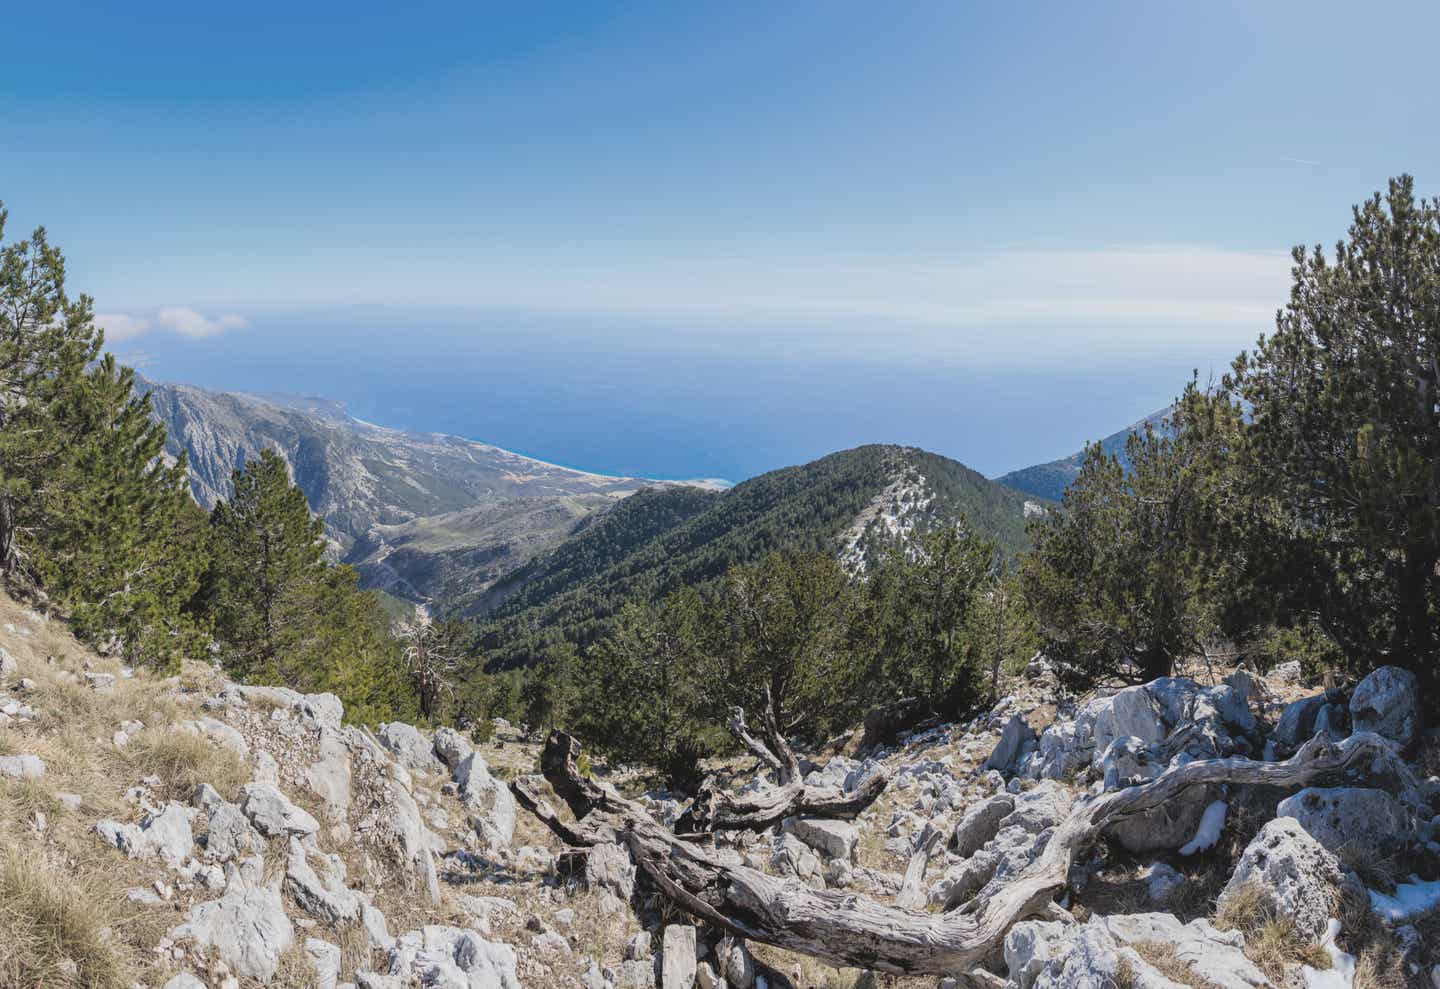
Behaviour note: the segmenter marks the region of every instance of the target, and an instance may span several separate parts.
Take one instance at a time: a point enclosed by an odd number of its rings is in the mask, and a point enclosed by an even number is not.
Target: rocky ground
[[[0,597],[0,985],[241,989],[248,986],[493,987],[925,986],[964,984],[965,975],[896,977],[842,969],[693,924],[647,886],[618,845],[574,855],[514,801],[504,781],[536,770],[538,747],[504,724],[482,744],[451,730],[348,727],[335,697],[235,685],[199,663],[166,680],[126,669],[77,645],[61,626]],[[723,837],[721,845],[746,865],[809,885],[891,901],[926,826],[944,831],[923,878],[926,910],[973,909],[1027,867],[1070,811],[1096,795],[1140,784],[1195,758],[1285,759],[1315,733],[1377,732],[1403,751],[1409,767],[1325,781],[1325,788],[1197,787],[1142,818],[1123,821],[1071,871],[1070,892],[1051,916],[1014,925],[981,981],[1029,987],[1440,986],[1440,739],[1422,733],[1420,697],[1407,673],[1382,669],[1351,690],[1310,687],[1293,665],[1262,679],[1240,672],[1171,679],[1085,697],[1068,697],[1043,659],[1015,680],[1001,704],[968,724],[941,726],[861,754],[854,738],[808,764],[808,782],[852,789],[876,770],[891,774],[885,793],[854,822],[790,819],[768,832]],[[663,793],[642,796],[658,820],[674,820],[684,804]],[[744,761],[736,787],[770,785]],[[633,795],[640,787],[617,773],[607,778]]]

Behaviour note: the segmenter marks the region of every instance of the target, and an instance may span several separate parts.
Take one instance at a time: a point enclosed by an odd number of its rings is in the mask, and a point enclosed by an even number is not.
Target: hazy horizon
[[[630,474],[741,477],[866,441],[914,443],[992,474],[1064,455],[1165,405],[1195,369],[1216,373],[1267,329],[1289,293],[1289,248],[1343,237],[1351,208],[1402,171],[1433,195],[1440,154],[1431,48],[1440,20],[1435,4],[956,4],[694,5],[619,3],[508,8],[437,1],[407,6],[254,3],[238,9],[161,1],[140,13],[110,4],[73,4],[58,53],[53,11],[32,5],[10,12],[0,83],[0,189],[14,240],[42,222],[66,253],[71,289],[91,293],[114,350],[159,376],[213,387],[323,393],[386,425],[458,433],[584,468]]]

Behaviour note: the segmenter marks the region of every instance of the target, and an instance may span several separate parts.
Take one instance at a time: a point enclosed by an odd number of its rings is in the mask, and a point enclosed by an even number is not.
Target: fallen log
[[[810,956],[837,967],[850,966],[897,974],[956,974],[976,971],[999,954],[1006,933],[1018,921],[1055,914],[1053,899],[1065,889],[1073,859],[1109,825],[1155,808],[1191,787],[1217,784],[1298,787],[1348,768],[1386,766],[1412,788],[1416,780],[1384,738],[1363,732],[1336,744],[1322,733],[1305,744],[1289,761],[1272,763],[1236,758],[1196,761],[1170,770],[1148,784],[1098,795],[1077,804],[1030,866],[981,903],[972,900],[943,915],[884,903],[848,892],[812,889],[807,885],[722,861],[712,850],[669,832],[640,807],[607,786],[579,776],[574,764],[575,742],[559,731],[550,736],[541,762],[547,779],[578,820],[575,828],[560,822],[553,812],[540,818],[564,840],[599,841],[610,835],[628,848],[635,862],[666,898],[696,918],[737,935]],[[522,804],[530,807],[536,799],[517,781],[511,784]]]

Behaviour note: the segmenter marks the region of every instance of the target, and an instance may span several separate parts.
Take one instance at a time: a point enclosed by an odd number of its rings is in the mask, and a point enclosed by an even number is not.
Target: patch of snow
[[[1440,906],[1440,881],[1423,881],[1412,875],[1410,882],[1398,884],[1394,894],[1385,894],[1370,889],[1369,895],[1373,910],[1386,922],[1399,922]]]
[[[1341,950],[1335,943],[1341,928],[1339,920],[1331,919],[1325,936],[1321,944],[1331,958],[1331,967],[1326,970],[1318,970],[1309,966],[1302,966],[1301,971],[1306,989],[1352,989],[1354,982],[1356,963],[1355,957]]]
[[[1214,846],[1218,841],[1224,826],[1228,809],[1227,803],[1221,799],[1208,804],[1202,815],[1195,834],[1190,842],[1185,845],[1179,850],[1181,855],[1189,856]]]

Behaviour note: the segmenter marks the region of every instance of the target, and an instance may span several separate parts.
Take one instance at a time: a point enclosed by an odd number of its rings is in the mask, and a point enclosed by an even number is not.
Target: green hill
[[[468,612],[489,618],[480,640],[492,665],[507,667],[532,662],[549,643],[564,639],[584,644],[594,639],[625,600],[654,600],[682,586],[700,585],[720,577],[733,564],[757,560],[772,550],[835,552],[852,570],[861,571],[887,546],[905,541],[966,514],[972,525],[1012,552],[1024,546],[1026,498],[949,459],[908,447],[872,445],[833,454],[807,464],[769,472],[722,492],[677,489],[642,491],[590,521],[580,533],[496,583]]]

